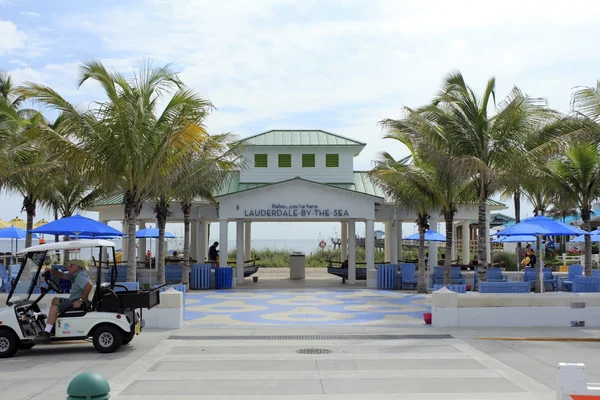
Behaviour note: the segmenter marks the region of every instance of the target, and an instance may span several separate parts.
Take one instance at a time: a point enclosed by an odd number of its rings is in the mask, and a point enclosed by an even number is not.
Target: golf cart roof
[[[115,247],[115,243],[111,241],[103,239],[83,239],[79,240],[58,242],[47,243],[41,245],[33,246],[20,250],[19,250],[17,254],[24,254],[30,252],[35,252],[57,250],[68,250],[84,248],[105,247]]]

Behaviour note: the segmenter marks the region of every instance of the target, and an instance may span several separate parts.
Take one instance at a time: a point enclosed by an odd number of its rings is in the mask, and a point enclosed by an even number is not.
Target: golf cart
[[[54,342],[91,339],[97,351],[104,353],[114,352],[123,344],[128,344],[136,334],[140,333],[144,325],[141,308],[149,309],[159,304],[159,287],[151,290],[129,290],[121,285],[122,291],[115,291],[117,273],[114,243],[108,240],[90,239],[50,243],[31,247],[21,250],[26,256],[14,281],[6,302],[7,307],[0,309],[0,358],[12,357],[18,350],[29,350],[35,345],[34,340],[45,328],[47,316],[40,310],[39,303],[50,291],[61,294],[61,288],[48,271],[41,273],[48,256],[59,250],[81,251],[89,249],[92,253],[92,260],[97,267],[94,285],[82,307],[78,309],[71,309],[58,315],[50,340]],[[102,267],[108,268],[112,264],[110,282],[102,283]]]

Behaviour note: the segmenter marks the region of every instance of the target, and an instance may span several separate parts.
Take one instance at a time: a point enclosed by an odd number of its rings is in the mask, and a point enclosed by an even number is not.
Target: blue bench
[[[579,277],[574,279],[573,284],[573,293],[594,293],[600,291],[600,278],[595,277],[591,276],[585,276],[583,277]]]
[[[117,268],[117,277],[116,282],[123,282],[127,281],[127,266],[125,265],[118,265]],[[111,280],[111,276],[112,268],[114,267],[110,267],[108,271],[105,272],[104,279],[105,282],[110,282]]]
[[[433,286],[433,291],[436,291],[444,287],[446,287],[451,291],[458,293],[466,293],[466,285],[452,285],[454,284],[449,285],[437,284]]]
[[[529,293],[531,289],[530,282],[480,282],[479,293]]]
[[[558,286],[558,276],[552,276],[552,268],[543,268],[544,279],[543,282],[544,286],[550,284],[553,290],[557,290]],[[534,289],[537,276],[536,268],[524,268],[524,281],[530,283],[530,287]]]
[[[507,276],[502,274],[502,269],[497,267],[491,267],[487,269],[487,282],[507,282]],[[474,272],[474,281],[473,290],[477,290],[479,281],[478,267],[475,267]]]

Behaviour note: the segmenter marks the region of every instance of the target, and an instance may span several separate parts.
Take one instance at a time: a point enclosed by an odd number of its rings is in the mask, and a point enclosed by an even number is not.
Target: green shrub
[[[289,267],[289,262],[290,250],[277,250],[263,249],[261,250],[251,250],[252,258],[258,258],[257,264],[263,267],[272,268],[280,268]],[[329,258],[333,261],[341,261],[341,250],[335,250],[323,249],[306,256],[305,265],[309,268],[314,268],[327,267]],[[357,246],[356,253],[356,258],[357,262],[365,262],[365,249]],[[375,263],[380,263],[384,262],[384,251],[375,251]],[[234,261],[236,258],[236,250],[233,250],[228,253],[228,260]]]
[[[517,271],[516,262],[517,262],[516,258],[516,254],[509,252],[495,252],[492,256],[492,263],[498,264],[493,266],[497,267],[504,268],[508,271]]]

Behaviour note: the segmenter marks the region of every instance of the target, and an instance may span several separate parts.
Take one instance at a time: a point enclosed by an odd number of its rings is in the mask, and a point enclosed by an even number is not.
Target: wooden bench
[[[531,289],[530,282],[479,282],[479,293],[529,293]]]

